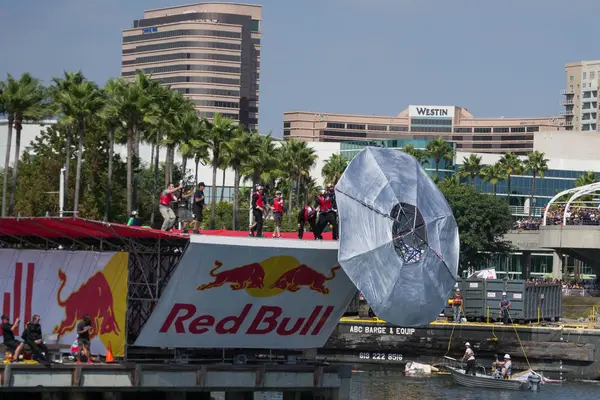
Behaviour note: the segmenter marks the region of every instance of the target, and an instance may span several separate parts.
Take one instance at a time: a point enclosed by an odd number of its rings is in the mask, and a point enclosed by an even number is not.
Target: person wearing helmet
[[[129,226],[136,226],[137,224],[137,214],[138,214],[136,210],[135,210],[131,212],[130,217],[127,224]]]
[[[275,231],[273,234],[273,238],[281,238],[280,228],[285,207],[284,200],[282,196],[282,192],[277,189],[275,198],[273,200],[273,215],[275,223]]]
[[[509,354],[505,354],[504,357],[504,361],[497,361],[493,363],[496,366],[500,367],[502,376],[505,379],[511,379],[512,373],[512,363],[511,358]]]
[[[462,361],[467,360],[465,371],[466,376],[470,373],[475,376],[475,358],[473,350],[472,350],[469,342],[466,342],[465,345],[466,349],[462,359]]]
[[[319,210],[317,230],[316,231],[316,236],[321,237],[322,233],[327,225],[331,223],[332,229],[333,240],[338,240],[338,228],[336,214],[337,216],[335,200],[335,196],[331,197],[331,189],[328,190],[324,189],[319,192],[314,205],[314,208]],[[328,187],[332,188],[333,184],[329,184]]]
[[[334,235],[333,239],[338,241],[339,237],[339,218],[337,210],[337,205],[335,191],[335,187],[333,183],[329,183],[326,187],[329,196],[331,201],[332,207],[332,212],[334,213],[335,223],[336,230],[334,230]]]
[[[255,232],[257,237],[264,237],[262,232],[263,226],[263,216],[265,208],[264,188],[261,186],[257,186],[257,190],[255,192],[252,197],[252,205],[253,215],[255,219],[255,224],[250,228],[249,236],[255,236]]]
[[[316,210],[306,204],[300,211],[298,215],[298,238],[301,239],[303,238],[305,224],[309,224],[314,236],[314,240],[323,239],[317,234],[316,215]]]
[[[459,288],[456,288],[452,301],[453,307],[453,318],[454,322],[460,322],[460,317],[463,301],[461,293]]]
[[[503,324],[505,324],[505,325],[509,323],[509,310],[511,303],[509,299],[507,297],[507,293],[503,291],[502,296],[502,297],[500,301],[500,313],[503,320]]]

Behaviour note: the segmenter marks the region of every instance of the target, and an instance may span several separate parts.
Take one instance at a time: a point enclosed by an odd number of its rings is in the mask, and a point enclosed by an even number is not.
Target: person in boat
[[[509,323],[509,310],[511,303],[509,299],[507,297],[507,293],[503,291],[502,296],[502,297],[500,301],[500,311],[503,321],[505,325]]]
[[[475,358],[473,350],[472,350],[469,342],[466,342],[465,345],[466,348],[465,353],[462,359],[462,361],[467,360],[465,371],[465,375],[468,375],[470,372],[474,377],[475,373]]]
[[[130,217],[127,223],[127,226],[136,226],[137,224],[137,211],[135,210],[131,212]]]
[[[502,362],[498,361],[494,362],[494,366],[501,368],[501,373],[503,378],[506,379],[511,379],[512,373],[512,365],[511,358],[509,354],[505,354],[504,357],[504,361]]]
[[[453,303],[453,314],[454,322],[460,322],[460,317],[462,306],[463,301],[461,293],[459,288],[456,288],[454,295],[452,305]]]

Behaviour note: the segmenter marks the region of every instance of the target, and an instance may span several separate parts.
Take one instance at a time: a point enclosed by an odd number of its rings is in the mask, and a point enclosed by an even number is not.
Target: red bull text
[[[309,316],[291,317],[283,315],[284,311],[281,307],[264,305],[259,307],[252,304],[246,304],[238,315],[227,316],[219,320],[210,314],[196,315],[196,305],[176,303],[173,307],[158,332],[164,333],[171,332],[173,327],[176,334],[191,334],[200,335],[211,331],[219,335],[237,334],[245,321],[251,319],[250,325],[244,333],[248,335],[265,335],[275,331],[279,336],[301,335],[317,336],[332,314],[335,306],[315,306]]]

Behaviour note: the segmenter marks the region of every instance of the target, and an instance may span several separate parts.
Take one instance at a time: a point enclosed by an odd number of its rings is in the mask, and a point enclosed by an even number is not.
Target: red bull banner
[[[57,334],[60,344],[71,345],[77,338],[76,325],[86,314],[92,319],[92,329],[90,333],[92,354],[104,354],[109,345],[115,357],[124,356],[126,337],[126,305],[128,278],[128,254],[120,252],[54,251],[40,251],[0,249],[0,293],[3,293],[2,313],[8,315],[12,322],[20,318],[18,335],[22,334],[25,325],[36,314],[41,317],[42,334]]]
[[[337,263],[337,243],[332,241],[303,241],[194,235],[151,316],[143,328],[136,342],[135,346],[186,348],[253,348],[294,349],[323,347],[356,292],[356,288]]]

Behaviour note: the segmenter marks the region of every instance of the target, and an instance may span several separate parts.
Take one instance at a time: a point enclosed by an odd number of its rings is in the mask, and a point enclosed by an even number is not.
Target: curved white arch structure
[[[543,225],[546,226],[547,224],[547,215],[549,210],[551,206],[556,200],[565,195],[572,193],[574,194],[569,200],[566,205],[563,215],[563,224],[566,224],[567,213],[573,200],[580,197],[584,195],[593,193],[597,191],[600,192],[600,182],[598,182],[587,185],[566,190],[559,193],[552,198],[546,206],[543,219]]]

